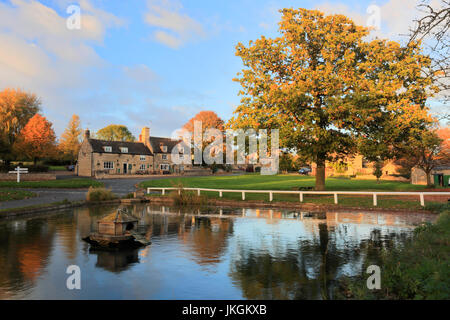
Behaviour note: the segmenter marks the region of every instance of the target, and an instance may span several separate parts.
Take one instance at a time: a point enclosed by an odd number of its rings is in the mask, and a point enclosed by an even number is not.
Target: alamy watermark
[[[251,164],[252,165],[261,165],[261,175],[273,175],[278,173],[279,167],[279,129],[274,129],[270,130],[270,137],[267,129],[262,129],[257,131],[253,129],[244,130],[242,129],[221,131],[214,128],[210,128],[203,130],[201,121],[194,121],[194,131],[190,132],[182,129],[178,131],[178,136],[180,140],[176,147],[172,149],[171,154],[172,163],[180,165],[187,165],[192,164],[192,158],[194,164],[200,165],[204,163],[208,165],[216,164],[239,165]],[[269,140],[270,142],[270,153],[269,150]]]
[[[81,9],[79,5],[71,5],[67,7],[66,12],[66,13],[70,15],[66,20],[66,27],[70,30],[80,30],[81,28]]]
[[[371,265],[367,268],[366,273],[371,274],[366,281],[367,287],[370,290],[381,289],[381,270],[379,266],[375,265]]]
[[[75,265],[69,265],[66,270],[66,274],[67,274],[71,275],[67,278],[66,283],[66,285],[67,289],[71,290],[78,289],[76,290],[81,290],[81,270],[79,266]]]
[[[377,5],[371,5],[367,7],[366,13],[369,15],[366,21],[366,26],[374,29],[378,31],[381,29],[381,8]]]

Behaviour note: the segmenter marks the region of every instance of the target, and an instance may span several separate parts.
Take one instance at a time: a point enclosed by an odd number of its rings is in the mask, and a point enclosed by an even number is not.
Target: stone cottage
[[[450,187],[450,166],[438,166],[431,171],[431,181],[435,187]],[[411,173],[411,183],[419,185],[427,185],[427,180],[426,173],[421,169],[417,167],[413,167]]]
[[[367,179],[371,178],[375,179],[376,178],[373,174],[374,168],[374,163],[366,160],[365,157],[359,154],[355,154],[357,155],[350,156],[341,161],[332,162],[326,161],[326,176],[337,175],[346,175],[351,176],[355,175]],[[383,179],[405,180],[404,179],[392,176],[400,174],[398,173],[399,166],[391,160],[383,162],[382,173],[383,173],[382,178]],[[316,169],[316,164],[312,162],[311,166],[312,170],[312,175],[315,175]]]
[[[76,171],[78,176],[91,177],[101,175],[124,175],[147,174],[181,173],[186,169],[186,165],[179,165],[172,163],[171,158],[172,150],[182,141],[166,138],[154,137],[150,137],[150,128],[143,128],[138,142],[111,141],[94,139],[91,138],[89,129],[85,131],[84,138],[79,151]],[[182,154],[182,149],[179,153]]]

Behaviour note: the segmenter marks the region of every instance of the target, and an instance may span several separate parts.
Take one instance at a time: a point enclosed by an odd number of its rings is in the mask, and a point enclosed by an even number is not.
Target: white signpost
[[[20,168],[20,166],[19,166],[14,169],[16,170],[10,171],[9,170],[10,175],[11,173],[16,174],[17,174],[17,180],[18,184],[20,181],[20,174],[27,174],[28,172],[28,168]]]

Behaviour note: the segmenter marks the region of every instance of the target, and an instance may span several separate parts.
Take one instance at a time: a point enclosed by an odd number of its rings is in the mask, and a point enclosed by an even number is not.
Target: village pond
[[[380,213],[370,212],[339,212],[307,213],[296,210],[260,209],[184,209],[143,204],[127,207],[138,219],[138,229],[152,242],[149,246],[132,250],[112,251],[93,251],[82,239],[95,230],[98,220],[114,211],[119,207],[83,207],[34,217],[0,221],[0,299],[332,299],[338,281],[341,277],[364,274],[367,263],[380,265],[380,252],[400,245],[412,235],[414,227],[423,222],[432,222],[437,217],[431,214]],[[81,289],[68,290],[66,269],[72,265],[80,266],[81,274]]]

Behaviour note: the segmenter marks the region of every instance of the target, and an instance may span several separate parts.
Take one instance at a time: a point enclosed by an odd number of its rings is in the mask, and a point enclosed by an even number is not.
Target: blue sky
[[[81,118],[83,127],[95,131],[111,123],[127,125],[137,137],[143,125],[151,127],[151,134],[167,136],[180,127],[200,110],[214,110],[225,120],[229,119],[240,98],[238,97],[239,85],[231,80],[243,68],[240,59],[234,55],[237,42],[246,43],[261,36],[277,36],[278,10],[284,7],[318,8],[329,13],[345,13],[361,24],[365,24],[369,15],[366,11],[369,6],[375,4],[380,8],[380,35],[400,39],[398,35],[406,32],[414,14],[414,0],[356,1],[351,0],[323,1],[216,0],[212,1],[201,0],[83,0],[77,1],[55,0],[42,1],[26,0],[1,0],[0,5],[0,88],[17,87],[34,92],[42,98],[44,115],[52,122],[58,135],[63,131],[72,114],[77,113]],[[81,7],[81,30],[70,30],[66,28],[67,7],[73,3]]]

